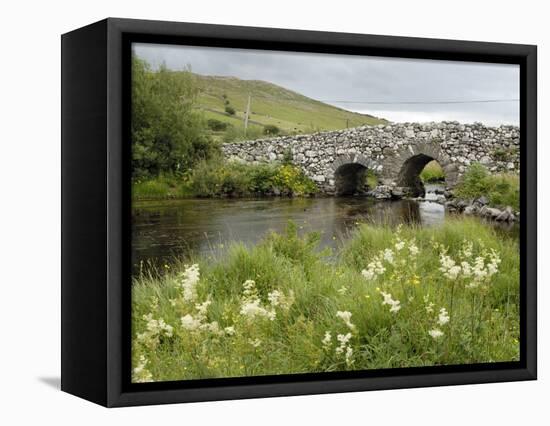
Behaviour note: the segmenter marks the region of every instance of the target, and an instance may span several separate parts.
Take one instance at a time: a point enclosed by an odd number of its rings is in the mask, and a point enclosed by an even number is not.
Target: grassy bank
[[[171,175],[162,175],[155,178],[144,180],[135,180],[132,185],[132,196],[134,200],[180,198],[237,197],[277,195],[301,196],[314,194],[317,190],[315,183],[296,167],[288,164],[256,164],[245,164],[211,160],[198,163],[191,173],[183,176]]]
[[[421,180],[425,183],[435,183],[444,181],[445,177],[444,172],[442,168],[438,162],[434,160],[432,160],[425,166],[420,175]]]
[[[517,241],[497,236],[493,229],[475,220],[452,220],[438,228],[391,228],[362,225],[334,262],[330,263],[316,248],[318,235],[299,236],[291,223],[285,235],[271,234],[255,247],[232,246],[226,256],[217,260],[194,259],[195,266],[172,266],[163,275],[149,271],[135,278],[133,286],[133,380],[138,381],[155,381],[364,369],[388,368],[517,360],[519,356],[519,290],[519,261]]]
[[[455,195],[460,198],[471,200],[477,199],[481,197],[486,197],[490,206],[499,207],[511,206],[518,211],[520,207],[520,188],[519,175],[503,173],[491,174],[482,164],[474,163],[467,170],[462,181],[457,187],[455,191]]]

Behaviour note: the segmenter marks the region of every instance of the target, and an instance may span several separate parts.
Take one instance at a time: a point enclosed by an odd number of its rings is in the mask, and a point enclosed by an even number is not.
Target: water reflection
[[[321,246],[336,248],[349,236],[351,230],[361,222],[380,224],[420,224],[428,226],[441,223],[445,217],[445,208],[436,202],[418,202],[407,200],[379,202],[365,198],[341,198],[274,199],[196,200],[154,201],[136,203],[133,209],[133,263],[138,265],[140,261],[169,262],[173,257],[198,253],[202,254],[223,251],[229,241],[240,241],[248,244],[257,243],[268,231],[283,231],[289,220],[295,221],[302,232],[313,231],[322,231]]]

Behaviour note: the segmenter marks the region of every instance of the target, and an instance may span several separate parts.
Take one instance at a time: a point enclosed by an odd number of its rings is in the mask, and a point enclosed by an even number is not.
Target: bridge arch
[[[451,189],[456,185],[458,178],[458,168],[442,150],[439,144],[429,143],[423,144],[412,144],[402,148],[392,160],[393,164],[393,173],[395,177],[395,186],[404,188],[407,195],[414,196],[423,196],[425,192],[424,185],[420,177],[421,172],[428,163],[434,160],[437,161],[444,171],[446,187]]]
[[[353,195],[366,189],[364,186],[364,177],[367,170],[375,167],[375,163],[364,156],[360,154],[346,154],[338,157],[333,163],[332,168],[334,175],[334,185],[336,195]]]

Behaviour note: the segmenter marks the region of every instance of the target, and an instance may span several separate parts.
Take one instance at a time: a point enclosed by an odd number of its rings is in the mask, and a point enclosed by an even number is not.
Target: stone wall
[[[478,123],[467,125],[454,122],[441,122],[424,124],[407,123],[370,126],[306,135],[287,136],[236,143],[223,144],[222,149],[227,159],[252,163],[269,163],[283,160],[289,154],[294,164],[298,166],[317,183],[322,192],[330,194],[337,192],[345,185],[351,186],[353,181],[345,180],[367,169],[374,170],[379,176],[382,184],[391,187],[414,188],[419,183],[418,175],[428,161],[437,160],[444,169],[447,188],[452,189],[460,179],[469,164],[476,162],[482,163],[492,172],[510,171],[519,172],[519,127],[513,126],[487,127]]]

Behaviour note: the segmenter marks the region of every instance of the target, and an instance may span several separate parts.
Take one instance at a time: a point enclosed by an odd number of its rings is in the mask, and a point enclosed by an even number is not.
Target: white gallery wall
[[[218,425],[333,425],[358,424],[462,426],[466,424],[539,425],[549,418],[550,373],[548,368],[550,300],[547,284],[550,279],[550,221],[550,194],[545,193],[550,184],[550,133],[545,121],[550,115],[548,78],[550,74],[548,14],[542,1],[387,1],[379,2],[343,0],[335,2],[282,0],[169,1],[165,0],[19,1],[4,0],[0,5],[1,26],[0,75],[0,282],[2,287],[0,309],[1,338],[0,351],[0,423],[6,425],[33,424],[128,425],[209,424]],[[539,44],[539,382],[530,382],[236,401],[107,410],[59,391],[60,357],[60,34],[109,16],[240,25],[533,44]]]

